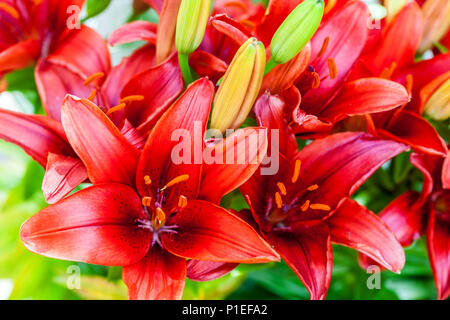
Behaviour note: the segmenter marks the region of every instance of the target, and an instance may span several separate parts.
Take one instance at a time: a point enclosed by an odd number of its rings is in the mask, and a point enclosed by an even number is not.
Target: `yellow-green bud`
[[[426,103],[424,107],[424,112],[431,118],[435,120],[442,121],[446,120],[450,118],[450,79],[448,79],[434,92]]]
[[[202,42],[205,32],[211,8],[211,0],[182,0],[178,13],[176,31],[176,39],[175,39],[177,51],[181,54],[189,54],[196,50]]]
[[[324,0],[305,0],[292,11],[275,33],[271,42],[271,52],[273,61],[279,64],[284,64],[296,56],[304,47],[313,36],[320,24],[324,11]]]
[[[234,129],[240,127],[250,112],[257,97],[261,87],[266,62],[265,49],[264,45],[255,38],[250,38],[240,47],[227,70],[220,85],[214,100],[214,104],[211,119],[211,128],[219,130],[223,132],[227,129]]]

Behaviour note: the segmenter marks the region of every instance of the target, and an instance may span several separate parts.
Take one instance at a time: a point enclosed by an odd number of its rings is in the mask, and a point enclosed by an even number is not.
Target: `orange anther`
[[[313,77],[312,88],[314,89],[319,87],[320,85],[320,77],[318,73],[314,72],[312,73]]]
[[[89,85],[96,80],[101,78],[104,77],[104,73],[102,72],[97,72],[88,77],[83,83],[84,86],[88,86]]]
[[[167,183],[161,190],[161,191],[166,189],[167,188],[172,187],[172,186],[177,184],[188,180],[189,179],[189,175],[188,174],[185,174],[178,176]]]
[[[162,208],[158,207],[156,209],[156,215],[157,219],[161,222],[165,222],[166,218],[165,212],[164,212]]]
[[[90,94],[88,98],[88,100],[93,101],[95,98],[97,94],[97,90],[95,88]]]
[[[318,189],[320,187],[316,184],[310,186],[306,189],[309,191],[313,191]]]
[[[409,93],[411,93],[413,88],[414,79],[412,75],[413,74],[408,74],[406,77],[406,88]]]
[[[329,58],[328,61],[329,74],[331,79],[335,79],[337,76],[337,67],[335,62],[333,58]]]
[[[311,204],[310,207],[311,209],[318,210],[329,211],[331,210],[330,206],[323,204]]]
[[[279,209],[282,208],[283,203],[282,200],[281,196],[279,192],[276,192],[275,195],[275,201],[278,209],[279,207]]]
[[[310,200],[306,200],[305,202],[301,207],[302,212],[304,212],[308,210],[310,205]]]
[[[134,101],[140,101],[144,100],[145,97],[141,95],[131,95],[120,99],[120,103],[126,103]]]
[[[287,195],[287,191],[285,186],[284,183],[280,182],[279,183],[278,181],[277,186],[279,189],[282,195],[286,196]]]
[[[182,195],[179,196],[178,207],[183,208],[185,208],[187,205],[188,201],[186,197]]]
[[[20,15],[18,11],[12,6],[6,3],[2,2],[0,2],[0,10],[6,11],[8,13],[16,19],[19,19],[20,17]]]
[[[108,116],[112,114],[125,108],[126,106],[126,104],[124,103],[122,103],[109,109],[106,113]]]
[[[294,171],[292,178],[292,183],[296,183],[298,180],[300,174],[301,164],[301,160],[297,159],[295,162]]]
[[[146,175],[145,177],[144,175],[144,181],[146,185],[151,185],[152,181],[150,177],[151,176]]]
[[[143,197],[142,200],[142,205],[146,207],[150,207],[151,205],[152,198],[150,197]]]
[[[326,50],[328,46],[329,42],[329,37],[327,36],[324,40],[321,48],[317,56],[320,57]]]

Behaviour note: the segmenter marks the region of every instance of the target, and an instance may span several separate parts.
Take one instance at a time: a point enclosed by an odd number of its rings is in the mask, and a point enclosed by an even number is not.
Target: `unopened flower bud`
[[[425,114],[431,118],[435,120],[442,121],[446,120],[450,118],[450,77],[438,87],[431,96],[425,104],[424,109]]]
[[[297,6],[289,15],[274,34],[271,43],[271,52],[273,61],[278,64],[284,64],[296,56],[304,47],[313,36],[320,24],[324,11],[324,0],[306,0]]]
[[[450,1],[446,0],[428,0],[423,3],[422,10],[425,22],[424,27],[423,34],[421,43],[419,47],[419,52],[424,52],[427,50],[432,48],[434,44],[438,42],[445,36],[448,31],[450,27]]]
[[[176,31],[176,47],[179,53],[184,55],[189,54],[196,50],[202,42],[205,32],[211,7],[211,0],[182,0],[178,11]]]
[[[259,92],[263,78],[266,59],[264,45],[255,38],[249,38],[240,48],[233,59],[222,80],[214,100],[214,105],[211,120],[211,128],[219,130],[223,132],[227,129],[234,129],[240,127],[250,112]]]

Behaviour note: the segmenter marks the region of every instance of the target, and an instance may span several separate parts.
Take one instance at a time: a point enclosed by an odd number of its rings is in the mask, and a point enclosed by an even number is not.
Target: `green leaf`
[[[109,5],[111,1],[112,0],[88,0],[87,5],[87,16],[84,20],[91,18],[98,15],[99,14],[105,10]]]

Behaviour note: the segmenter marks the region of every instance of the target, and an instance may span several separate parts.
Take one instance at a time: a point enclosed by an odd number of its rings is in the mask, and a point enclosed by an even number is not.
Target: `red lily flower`
[[[86,166],[90,178],[94,185],[44,209],[26,222],[21,228],[21,237],[28,250],[50,257],[113,266],[124,266],[123,275],[131,299],[179,299],[182,295],[186,273],[186,259],[241,263],[258,263],[278,260],[278,256],[250,226],[233,214],[204,199],[203,194],[219,198],[240,185],[258,168],[267,147],[267,139],[262,140],[252,156],[256,163],[233,165],[174,164],[171,159],[172,149],[176,144],[170,137],[173,130],[182,128],[191,134],[192,151],[195,151],[195,121],[200,121],[202,137],[206,127],[214,93],[214,86],[209,80],[201,79],[191,85],[187,90],[157,123],[141,153],[127,141],[110,120],[89,100],[67,97],[62,110],[62,122],[69,141]],[[236,144],[223,141],[226,146],[239,149],[245,147],[245,139],[238,140]],[[217,185],[216,181],[220,181],[219,188],[210,188]],[[224,145],[214,146],[220,151]],[[94,138],[99,135],[103,136],[101,140]]]
[[[414,56],[421,42],[423,31],[423,17],[420,7],[414,2],[409,2],[389,23],[381,23],[385,26],[375,34],[366,45],[363,55],[359,60],[350,77],[354,79],[369,76],[379,76],[392,79],[407,86],[412,98],[411,103],[403,104],[401,108],[383,113],[366,117],[368,131],[385,138],[393,139],[410,145],[417,152],[446,156],[447,147],[431,124],[421,117],[421,91],[436,78],[449,71],[448,66],[450,62],[450,54],[438,55],[432,59],[414,63]],[[405,29],[409,30],[408,34],[403,33]]]
[[[349,198],[368,177],[387,160],[406,150],[407,146],[391,141],[381,140],[364,133],[346,133],[336,134],[314,142],[299,152],[293,133],[286,123],[286,114],[289,110],[284,102],[279,97],[266,94],[260,97],[255,107],[255,111],[260,125],[280,129],[280,168],[276,176],[263,176],[258,172],[244,185],[240,189],[247,201],[258,229],[267,241],[273,245],[280,255],[306,286],[311,295],[311,299],[325,299],[331,275],[332,261],[331,242],[351,247],[366,254],[388,269],[398,273],[404,265],[404,253],[394,235],[378,216]],[[189,276],[197,280],[210,280],[226,273],[236,265],[227,265],[199,263],[191,266]]]
[[[421,194],[414,191],[409,191],[400,196],[385,208],[379,215],[396,235],[402,245],[406,247],[410,245],[423,234],[426,234],[428,253],[438,293],[438,299],[447,299],[450,295],[450,270],[449,266],[450,256],[450,194],[449,157],[443,158],[439,156],[412,153],[410,158],[412,164],[422,172],[425,178]],[[360,261],[363,266],[371,263],[367,257],[361,256]]]

